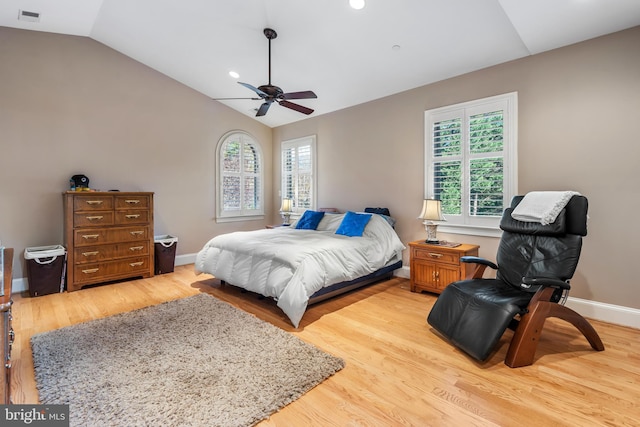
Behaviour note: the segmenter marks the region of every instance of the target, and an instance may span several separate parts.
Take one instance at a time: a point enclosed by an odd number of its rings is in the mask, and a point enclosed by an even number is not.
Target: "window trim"
[[[503,152],[504,166],[504,178],[503,201],[505,208],[509,206],[512,197],[516,195],[518,190],[518,163],[517,142],[518,128],[517,92],[508,93],[432,109],[425,111],[424,162],[425,167],[424,184],[424,198],[432,198],[434,194],[432,176],[433,140],[433,124],[440,121],[461,116],[465,117],[483,111],[489,111],[491,105],[500,105],[504,115],[504,148]],[[446,233],[498,237],[502,234],[499,228],[500,217],[474,219],[464,214],[454,218],[445,214],[445,218],[449,217],[447,222],[439,224],[439,230]],[[465,169],[463,187],[469,186],[469,176]],[[463,210],[465,213],[468,202],[463,191]],[[468,129],[464,129],[465,137]]]
[[[234,130],[226,133],[219,139],[216,148],[216,222],[220,223],[227,222],[255,220],[260,220],[264,219],[264,188],[265,184],[264,175],[264,160],[262,148],[260,144],[255,137],[246,131],[238,130]],[[259,209],[232,211],[223,209],[223,183],[224,169],[221,163],[223,158],[222,153],[223,148],[230,138],[236,135],[239,135],[242,140],[242,145],[246,142],[251,144],[256,151],[259,164],[259,174],[258,176],[260,188],[259,192],[260,202]],[[243,140],[247,137],[248,141]],[[245,171],[242,171],[243,176]]]
[[[288,140],[281,142],[280,155],[281,161],[280,172],[281,176],[280,183],[280,202],[284,196],[285,190],[285,151],[291,148],[310,145],[311,149],[311,165],[312,169],[311,174],[311,208],[293,208],[292,217],[296,217],[302,214],[305,210],[310,209],[315,210],[317,206],[317,137],[315,134],[307,136]]]

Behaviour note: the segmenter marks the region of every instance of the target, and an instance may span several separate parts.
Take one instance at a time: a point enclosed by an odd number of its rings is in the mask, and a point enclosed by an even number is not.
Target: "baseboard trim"
[[[640,309],[621,306],[578,298],[569,297],[567,301],[566,306],[574,310],[587,318],[634,328],[640,329]],[[13,279],[12,286],[12,293],[18,293],[23,292],[28,290],[28,280],[24,278]],[[197,253],[180,255],[176,256],[175,261],[176,266],[192,264],[195,262]],[[394,271],[394,276],[410,279],[410,269],[407,265]]]
[[[23,292],[28,291],[28,280],[25,278],[18,278],[12,280],[12,294],[15,293],[19,293]]]
[[[571,297],[569,297],[565,305],[587,318],[595,319],[601,321],[640,329],[640,310],[638,309],[594,301]]]
[[[184,265],[191,264],[195,263],[196,257],[197,254],[193,253],[195,254],[191,254],[179,255],[175,257],[175,265],[178,266]]]
[[[410,268],[407,266],[402,266],[401,268],[394,271],[394,276],[410,279]]]

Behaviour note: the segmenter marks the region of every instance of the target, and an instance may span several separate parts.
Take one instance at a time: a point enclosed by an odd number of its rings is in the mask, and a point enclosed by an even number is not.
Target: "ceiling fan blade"
[[[241,85],[253,91],[258,94],[261,98],[265,98],[269,95],[268,94],[257,88],[247,83],[239,82],[237,82]]]
[[[308,115],[314,112],[314,110],[294,103],[284,100],[282,100],[278,103],[282,106],[286,107],[304,114]]]
[[[260,107],[257,112],[256,117],[263,116],[266,114],[271,104],[271,102],[264,102]]]
[[[259,100],[263,98],[251,97],[232,97],[230,98],[212,98],[212,100]]]
[[[281,99],[304,99],[317,98],[317,95],[312,91],[302,91],[300,92],[296,92],[284,93],[281,97]]]

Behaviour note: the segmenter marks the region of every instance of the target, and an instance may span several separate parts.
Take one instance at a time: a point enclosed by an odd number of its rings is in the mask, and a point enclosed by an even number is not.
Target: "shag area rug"
[[[76,426],[252,426],[290,403],[344,367],[344,361],[328,354],[284,331],[207,294],[199,295],[35,335],[31,339],[37,387],[41,404],[70,404],[70,425]]]

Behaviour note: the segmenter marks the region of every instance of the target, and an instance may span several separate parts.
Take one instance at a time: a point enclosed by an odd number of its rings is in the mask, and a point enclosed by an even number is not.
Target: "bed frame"
[[[349,281],[342,282],[320,289],[309,298],[309,305],[317,303],[333,297],[376,282],[390,279],[393,275],[394,271],[402,267],[402,261],[400,260],[381,269],[362,277]]]
[[[315,293],[309,298],[308,305],[311,305],[365,286],[381,281],[391,279],[395,270],[402,267],[402,260],[400,260],[365,276],[348,281],[337,283],[321,289]],[[222,280],[220,282],[223,286],[228,285],[233,286],[235,285]],[[239,288],[242,293],[249,292],[242,288]],[[268,297],[259,294],[260,299]]]

